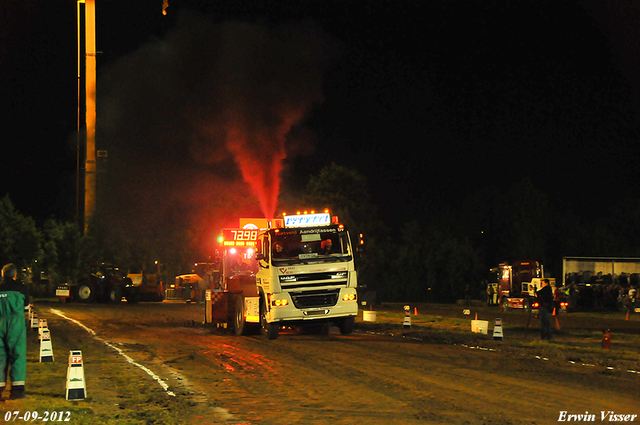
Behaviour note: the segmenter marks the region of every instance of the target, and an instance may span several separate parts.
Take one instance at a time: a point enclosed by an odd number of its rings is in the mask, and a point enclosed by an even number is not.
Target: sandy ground
[[[574,414],[595,415],[592,422],[609,422],[602,413],[640,415],[640,374],[628,371],[630,361],[615,363],[615,355],[607,354],[607,363],[556,355],[560,350],[550,350],[547,357],[542,343],[529,348],[510,348],[509,339],[535,338],[537,323],[526,329],[527,314],[501,313],[506,322],[518,324],[503,342],[473,334],[467,342],[456,335],[448,339],[415,329],[403,332],[402,326],[360,323],[354,335],[341,336],[336,328],[327,336],[305,334],[295,330],[284,331],[276,341],[268,341],[262,336],[235,337],[221,330],[212,330],[201,325],[204,316],[202,304],[164,303],[119,305],[45,304],[37,306],[41,316],[48,319],[57,358],[55,367],[37,363],[37,337],[30,333],[30,367],[41,383],[66,373],[66,357],[70,349],[82,348],[85,361],[88,401],[65,402],[64,392],[45,384],[32,384],[30,400],[0,404],[0,409],[30,409],[36,406],[72,406],[72,423],[108,423],[353,424],[431,423],[438,424],[550,424]],[[606,326],[633,336],[640,328],[640,321],[623,321],[583,317],[575,322],[563,316],[564,330],[558,339],[572,339]],[[443,317],[463,317],[458,306],[420,306],[424,313],[413,320],[428,323]],[[497,311],[476,309],[486,320],[496,316]],[[607,370],[606,363],[617,366]]]

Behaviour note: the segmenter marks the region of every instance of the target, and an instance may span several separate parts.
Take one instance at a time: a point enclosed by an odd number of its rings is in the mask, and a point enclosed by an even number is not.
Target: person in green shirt
[[[29,295],[26,286],[21,282],[17,280],[17,267],[10,262],[2,268],[2,281],[0,285],[0,396],[5,388],[7,379],[7,370],[10,369],[11,388],[10,399],[21,399],[25,397],[26,364],[27,366],[26,355],[27,348],[26,339],[26,326],[24,312],[29,308]]]

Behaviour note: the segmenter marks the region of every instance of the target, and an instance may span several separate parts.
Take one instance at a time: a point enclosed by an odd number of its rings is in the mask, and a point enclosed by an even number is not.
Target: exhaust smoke
[[[150,193],[154,193],[153,208],[147,208],[139,219],[144,226],[155,221],[148,215],[157,214],[159,227],[163,212],[175,210],[178,198],[181,220],[188,220],[188,227],[206,225],[211,228],[230,221],[220,213],[232,217],[256,215],[253,202],[267,219],[274,216],[277,205],[284,161],[294,154],[308,149],[309,142],[303,124],[311,109],[323,100],[321,91],[324,73],[333,51],[332,40],[310,21],[269,26],[235,21],[215,24],[205,17],[190,11],[182,11],[176,26],[161,39],[152,39],[133,52],[120,58],[102,71],[98,86],[98,119],[99,149],[109,150],[109,185],[115,199],[102,204],[117,205],[116,212],[132,222],[137,218],[126,211]],[[203,187],[202,193],[194,195],[194,189]],[[163,225],[175,226],[179,224],[174,220]],[[159,182],[164,182],[168,185],[159,189]],[[158,172],[167,177],[158,180]],[[202,185],[204,178],[212,183]]]

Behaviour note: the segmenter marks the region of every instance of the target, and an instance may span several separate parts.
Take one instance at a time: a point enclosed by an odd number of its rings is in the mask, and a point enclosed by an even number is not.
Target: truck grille
[[[292,292],[290,294],[296,308],[300,309],[304,308],[321,307],[328,307],[336,305],[340,290],[318,291]]]
[[[280,275],[279,280],[283,289],[298,289],[325,286],[347,286],[348,273],[344,270],[339,272],[314,273],[291,275]]]

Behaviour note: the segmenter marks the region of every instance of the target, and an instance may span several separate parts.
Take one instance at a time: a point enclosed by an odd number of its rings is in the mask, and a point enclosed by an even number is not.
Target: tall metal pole
[[[85,172],[85,201],[84,224],[85,233],[88,229],[90,220],[94,213],[96,205],[96,157],[95,136],[96,114],[96,48],[95,25],[95,0],[85,0],[85,42],[86,86],[86,149]]]
[[[80,220],[80,184],[81,178],[80,155],[80,143],[81,137],[80,133],[81,129],[81,55],[81,29],[80,4],[85,2],[82,0],[77,0],[77,80],[77,135],[76,139],[77,145],[76,172],[77,170],[76,187],[76,221],[79,225],[83,224]]]

